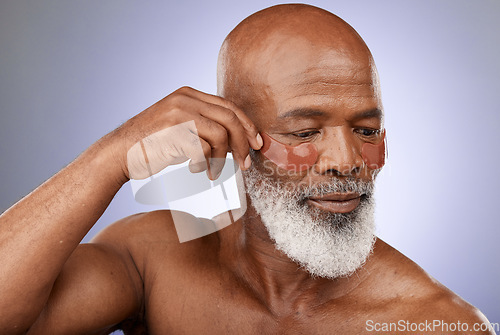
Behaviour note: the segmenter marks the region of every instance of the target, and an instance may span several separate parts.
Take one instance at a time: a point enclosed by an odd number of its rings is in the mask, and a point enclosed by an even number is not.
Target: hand
[[[227,152],[231,152],[242,170],[250,167],[249,146],[258,151],[262,145],[262,139],[252,121],[233,103],[220,97],[207,94],[188,87],[183,87],[156,103],[128,121],[110,135],[118,148],[116,154],[127,179],[144,179],[172,164],[178,164],[190,159],[189,167],[191,172],[200,172],[206,170],[210,179],[215,180],[222,170]]]

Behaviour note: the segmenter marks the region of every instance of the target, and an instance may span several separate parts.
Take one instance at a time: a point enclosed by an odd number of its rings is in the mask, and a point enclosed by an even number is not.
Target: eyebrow
[[[311,109],[306,109],[300,108],[298,109],[292,110],[282,114],[277,117],[277,119],[282,120],[280,119],[295,118],[303,118],[320,117],[325,116],[326,113],[319,110]]]
[[[303,118],[320,117],[324,117],[327,113],[319,110],[313,109],[308,109],[301,108],[293,110],[284,113],[278,116],[277,119],[280,120],[291,118]],[[380,119],[383,113],[381,109],[377,108],[359,112],[352,117],[351,120],[356,120],[374,118]]]
[[[382,110],[379,108],[375,108],[373,109],[372,109],[360,112],[354,115],[351,119],[351,121],[355,121],[356,120],[374,118],[381,119],[383,114]]]

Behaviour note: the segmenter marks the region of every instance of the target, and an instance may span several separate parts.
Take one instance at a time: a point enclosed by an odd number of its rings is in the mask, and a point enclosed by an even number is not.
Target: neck
[[[248,286],[255,296],[265,304],[271,310],[277,314],[288,313],[304,305],[316,306],[341,297],[353,290],[365,277],[366,271],[359,271],[350,277],[340,278],[332,280],[318,277],[314,278],[305,270],[301,268],[285,254],[276,248],[259,216],[250,204],[244,216],[233,225],[232,229],[221,231],[221,254],[236,276]]]

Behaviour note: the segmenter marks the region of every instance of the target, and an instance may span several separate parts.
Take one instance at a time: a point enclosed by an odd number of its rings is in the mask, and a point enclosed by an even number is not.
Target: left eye
[[[379,133],[379,130],[367,129],[358,129],[358,133],[359,133],[364,136],[371,136],[375,135]]]

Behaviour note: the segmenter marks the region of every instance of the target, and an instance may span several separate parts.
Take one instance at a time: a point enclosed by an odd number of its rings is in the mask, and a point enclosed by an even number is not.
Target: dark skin
[[[219,98],[188,88],[180,89],[146,110],[97,142],[70,165],[0,216],[0,288],[0,334],[105,334],[120,327],[128,334],[356,334],[367,333],[366,322],[431,321],[481,323],[487,321],[480,312],[430,277],[412,261],[379,239],[366,263],[351,276],[333,280],[313,277],[277,249],[250,203],[244,216],[229,227],[193,241],[179,243],[170,211],[161,211],[134,215],[109,226],[86,245],[78,244],[105,209],[117,191],[129,178],[126,160],[127,150],[139,140],[161,129],[195,119],[206,158],[225,156],[228,146],[243,170],[249,166],[249,148],[260,149],[259,130],[291,145],[312,141],[318,146],[318,162],[310,170],[287,176],[277,174],[272,177],[296,184],[317,184],[335,176],[339,178],[350,176],[366,180],[373,178],[374,172],[364,165],[359,151],[363,143],[377,142],[379,133],[369,131],[383,128],[382,108],[378,82],[371,55],[359,36],[341,20],[318,9],[306,6],[281,6],[272,8],[248,18],[228,36],[222,48],[219,66]],[[257,151],[253,167],[263,172],[265,159]],[[196,172],[204,169],[196,161],[190,165]],[[211,166],[209,176],[215,176],[219,167]]]

